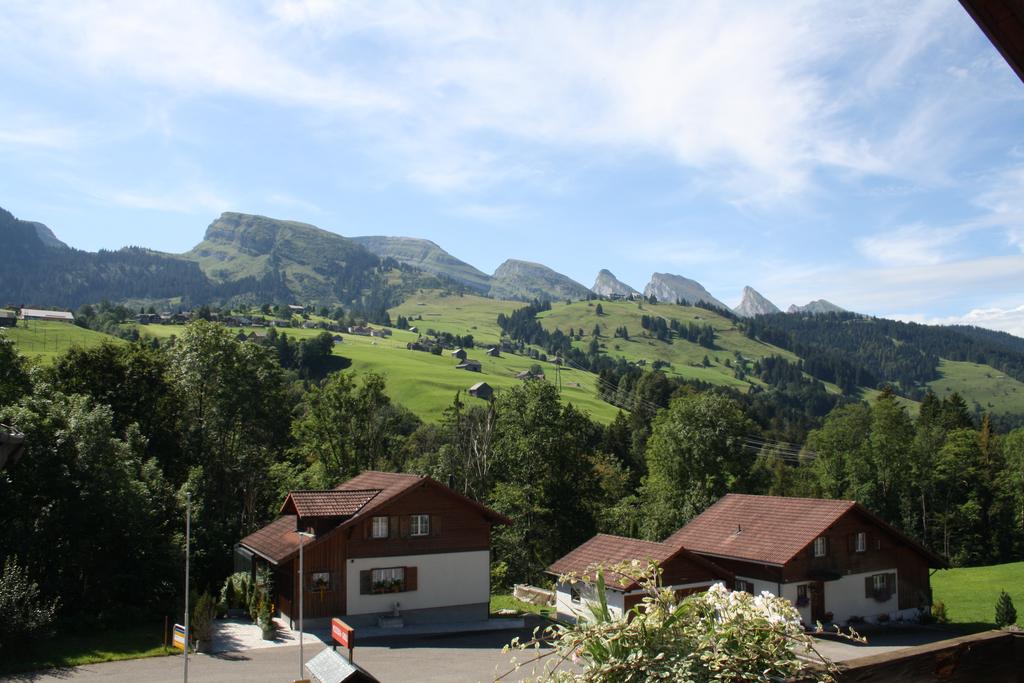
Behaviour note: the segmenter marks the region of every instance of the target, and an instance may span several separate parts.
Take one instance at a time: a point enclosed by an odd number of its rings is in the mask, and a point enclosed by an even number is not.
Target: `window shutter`
[[[887,597],[890,597],[894,595],[896,591],[896,573],[887,573],[886,576],[886,589]]]
[[[405,583],[404,591],[415,591],[418,587],[418,577],[417,566],[404,567]]]
[[[360,592],[361,595],[371,594],[371,570],[363,570],[359,572]]]
[[[873,576],[865,576],[865,597],[869,598],[874,597]]]
[[[372,523],[373,525],[372,517],[364,522],[363,527],[363,539],[367,540],[371,537],[372,533]]]
[[[441,515],[430,515],[430,535],[434,537],[440,536],[441,532]]]
[[[393,539],[398,537],[400,521],[400,517],[396,516],[391,516],[389,519],[389,538]]]
[[[824,544],[825,556],[830,555],[831,548],[830,547],[830,537],[824,535]]]
[[[406,538],[410,536],[411,516],[407,515],[402,515],[400,518],[400,535],[402,538]]]
[[[856,550],[856,533],[848,534],[848,552],[853,554]]]

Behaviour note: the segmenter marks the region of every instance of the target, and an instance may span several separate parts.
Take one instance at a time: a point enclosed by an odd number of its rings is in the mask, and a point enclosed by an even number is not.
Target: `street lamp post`
[[[303,613],[304,581],[303,556],[304,539],[307,537],[314,538],[314,534],[306,531],[299,531],[300,540],[299,547],[299,608],[299,680],[303,679],[304,671],[303,638]]]

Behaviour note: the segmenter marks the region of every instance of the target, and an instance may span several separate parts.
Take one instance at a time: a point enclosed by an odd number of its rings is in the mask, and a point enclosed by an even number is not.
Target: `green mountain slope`
[[[490,276],[452,255],[430,240],[405,237],[379,236],[363,236],[350,238],[373,253],[383,258],[391,258],[400,263],[412,266],[427,272],[444,276],[481,294],[486,294],[490,286]]]
[[[514,259],[509,259],[500,265],[493,275],[490,291],[490,295],[495,298],[526,300],[538,299],[556,301],[570,299],[584,299],[592,293],[587,287],[541,264]]]
[[[204,272],[215,282],[228,282],[251,278],[265,284],[263,288],[274,293],[273,300],[289,296],[299,301],[345,301],[351,299],[353,293],[379,284],[375,273],[380,259],[354,241],[308,224],[240,213],[224,213],[208,227],[204,240],[184,256],[197,261]]]
[[[642,361],[649,365],[657,361],[671,364],[663,369],[666,373],[719,385],[745,387],[761,383],[755,378],[737,379],[734,367],[737,363],[737,353],[749,362],[773,355],[793,361],[798,360],[794,354],[769,344],[747,338],[736,324],[726,317],[702,308],[669,304],[651,305],[643,302],[601,301],[602,315],[597,315],[596,302],[575,302],[571,304],[553,304],[551,310],[541,313],[538,317],[545,328],[551,331],[583,330],[584,336],[574,345],[585,350],[590,343],[595,326],[600,328],[601,335],[598,339],[604,353],[633,362]],[[709,325],[715,329],[714,349],[676,337],[670,342],[660,340],[642,327],[642,319],[645,315],[677,320],[682,324]],[[630,338],[615,337],[615,330],[626,327]],[[705,368],[703,361],[706,355],[710,365]]]

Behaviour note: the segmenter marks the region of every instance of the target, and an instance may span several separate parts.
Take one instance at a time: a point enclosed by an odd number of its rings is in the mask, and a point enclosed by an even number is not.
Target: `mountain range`
[[[175,302],[182,306],[231,301],[300,301],[305,303],[354,305],[365,310],[391,305],[412,287],[447,286],[498,299],[527,300],[576,300],[599,296],[638,296],[640,292],[617,278],[609,269],[600,270],[591,289],[543,264],[508,258],[490,275],[455,257],[431,240],[397,236],[344,236],[306,223],[233,212],[224,213],[209,225],[202,241],[184,254],[164,253],[140,247],[88,252],[68,247],[44,224],[15,218],[11,213],[0,208],[0,236],[9,255],[9,266],[0,273],[0,288],[9,304],[73,308],[102,300],[134,302],[147,301]],[[744,317],[780,312],[777,307],[750,287],[745,287],[741,303],[732,309],[694,280],[672,273],[653,273],[642,294],[666,302],[702,303]],[[823,300],[788,308],[791,313],[842,312],[841,308]]]

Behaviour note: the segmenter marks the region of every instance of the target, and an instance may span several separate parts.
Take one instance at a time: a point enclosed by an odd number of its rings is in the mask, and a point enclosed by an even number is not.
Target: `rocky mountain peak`
[[[753,317],[759,315],[766,315],[782,312],[779,308],[750,286],[744,286],[741,302],[732,310],[738,315],[742,317]]]

